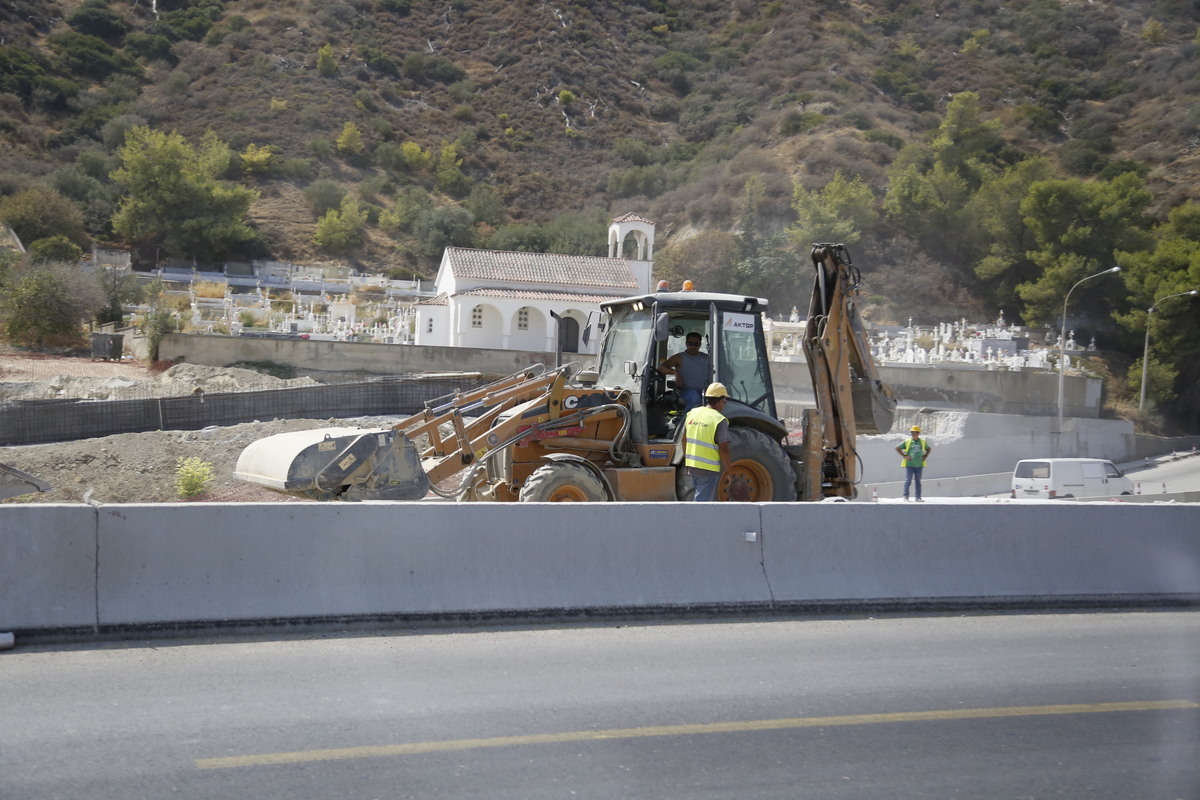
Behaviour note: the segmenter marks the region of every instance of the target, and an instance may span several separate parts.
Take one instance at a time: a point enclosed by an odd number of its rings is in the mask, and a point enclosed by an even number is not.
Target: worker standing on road
[[[710,362],[709,355],[701,351],[702,337],[699,332],[691,332],[686,335],[685,341],[686,349],[663,360],[658,367],[659,374],[676,376],[676,388],[685,404],[684,411],[686,413],[701,405],[701,393],[710,375]]]
[[[931,452],[931,447],[927,440],[920,438],[921,428],[917,425],[913,425],[910,431],[910,437],[895,448],[897,453],[902,456],[902,465],[906,470],[903,494],[904,500],[908,502],[910,494],[910,485],[915,482],[915,498],[916,502],[922,502],[922,471]]]
[[[715,500],[718,486],[723,470],[731,463],[728,423],[722,412],[728,400],[728,391],[722,383],[714,382],[708,386],[704,393],[704,405],[691,410],[686,417],[684,438],[685,466],[695,485],[694,501],[703,502]]]

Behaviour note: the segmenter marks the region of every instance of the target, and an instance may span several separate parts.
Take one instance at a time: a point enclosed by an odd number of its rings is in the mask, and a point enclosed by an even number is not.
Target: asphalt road
[[[1195,800],[1200,792],[1200,613],[1149,613],[856,619],[562,628],[66,648],[39,646],[0,653],[0,798],[121,798],[695,798],[1157,798]]]
[[[1195,455],[1190,452],[1180,453],[1178,458],[1173,459],[1169,456],[1163,456],[1151,461],[1148,467],[1137,463],[1124,465],[1123,468],[1130,480],[1136,484],[1141,483],[1141,493],[1149,494],[1172,492],[1200,491],[1200,455]]]

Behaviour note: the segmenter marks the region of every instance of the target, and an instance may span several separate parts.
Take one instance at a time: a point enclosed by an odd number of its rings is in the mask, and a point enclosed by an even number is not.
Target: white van
[[[1111,461],[1089,458],[1044,458],[1020,460],[1013,471],[1011,497],[1016,499],[1025,498],[1057,499],[1074,498],[1109,497],[1134,494],[1134,485]]]

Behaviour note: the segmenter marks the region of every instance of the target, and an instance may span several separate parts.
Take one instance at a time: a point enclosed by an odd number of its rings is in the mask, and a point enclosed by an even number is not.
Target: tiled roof
[[[419,301],[416,305],[441,306],[446,306],[449,304],[448,295],[445,293],[441,293],[432,298]]]
[[[508,283],[533,283],[611,289],[632,293],[638,291],[638,284],[626,260],[617,258],[471,249],[467,248],[448,247],[445,254],[456,276],[460,278]]]
[[[601,295],[588,294],[571,292],[535,291],[504,289],[479,288],[456,294],[456,297],[488,297],[502,299],[563,301],[572,301],[584,303],[599,303],[612,300],[618,297],[625,297],[624,293]]]
[[[653,225],[653,222],[635,213],[629,212],[614,218],[612,222],[616,223],[629,222],[639,222]]]

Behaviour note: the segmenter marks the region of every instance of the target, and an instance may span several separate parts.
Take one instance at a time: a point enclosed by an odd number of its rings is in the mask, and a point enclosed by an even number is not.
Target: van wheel
[[[740,501],[755,502],[796,500],[795,476],[788,458],[781,445],[762,432],[751,428],[731,426],[729,430],[731,458],[732,462],[718,488],[717,497],[719,501]]]
[[[583,465],[569,462],[556,462],[539,467],[525,481],[520,491],[519,498],[520,502],[602,502],[607,500],[606,492],[599,478]]]

